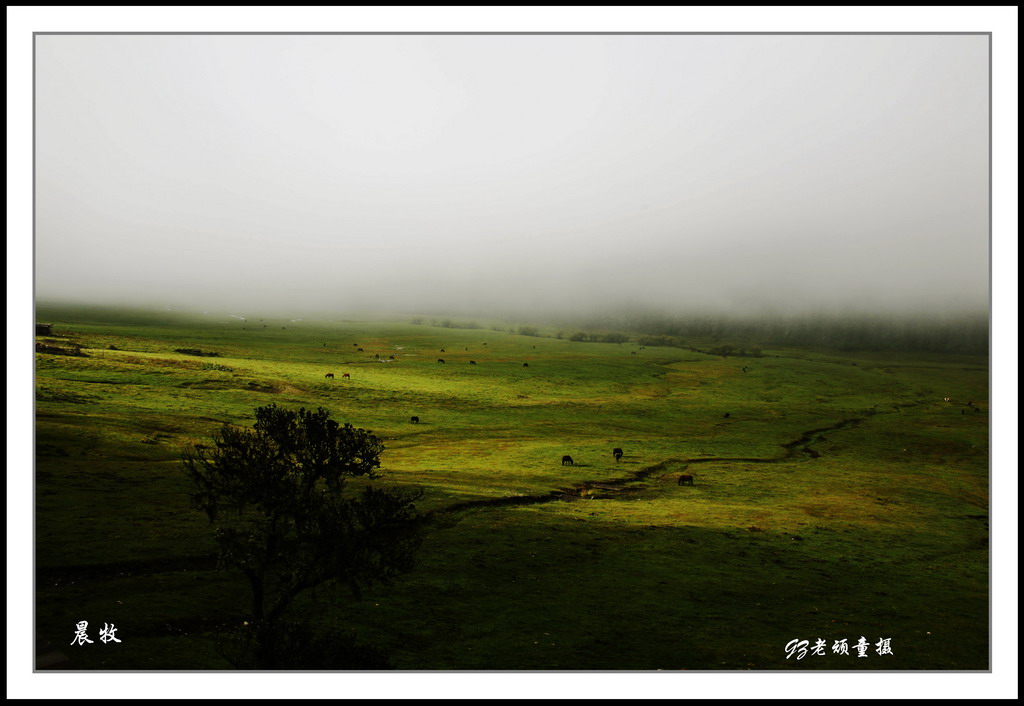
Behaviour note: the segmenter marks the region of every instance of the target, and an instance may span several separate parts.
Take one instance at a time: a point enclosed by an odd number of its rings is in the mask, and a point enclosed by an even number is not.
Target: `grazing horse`
[[[616,461],[619,461],[623,455],[623,452],[621,448],[615,448],[612,453]]]
[[[477,364],[476,361],[472,360],[470,360],[469,363],[471,365],[475,365]]]
[[[442,364],[446,362],[445,361],[444,359],[438,359],[438,361],[437,362]]]
[[[678,480],[678,485],[683,485],[688,484],[692,486],[694,483],[694,479],[693,475],[689,474],[681,474]]]
[[[329,378],[332,379],[335,377],[334,373],[328,372],[330,373],[325,374],[325,378]]]
[[[570,465],[570,466],[574,465],[574,463],[572,457],[568,455],[564,455],[562,458],[562,465]]]
[[[412,416],[410,420],[412,424],[413,423],[419,423],[419,421],[420,421],[418,416]]]
[[[343,373],[342,376],[343,380],[345,378],[350,378],[350,374],[348,373]]]

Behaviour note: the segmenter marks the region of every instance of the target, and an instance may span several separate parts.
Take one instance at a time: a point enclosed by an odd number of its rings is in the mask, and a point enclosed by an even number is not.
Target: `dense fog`
[[[41,35],[36,38],[36,188],[35,277],[37,300],[112,303],[291,314],[358,311],[589,315],[607,311],[714,312],[742,315],[889,312],[941,315],[987,311],[989,294],[989,38],[984,35],[214,35]]]

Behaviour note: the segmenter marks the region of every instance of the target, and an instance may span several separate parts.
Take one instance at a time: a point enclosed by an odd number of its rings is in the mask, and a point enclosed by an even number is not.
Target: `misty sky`
[[[362,309],[558,310],[640,304],[672,309],[985,311],[988,300],[988,36],[887,36],[454,36],[189,36],[41,35],[36,38],[36,291],[39,300],[109,301],[295,311]]]

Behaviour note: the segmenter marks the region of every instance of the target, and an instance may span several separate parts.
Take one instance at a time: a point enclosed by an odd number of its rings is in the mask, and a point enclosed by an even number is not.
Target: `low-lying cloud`
[[[988,36],[980,35],[765,36],[667,35],[457,36],[453,35],[191,36],[40,35],[36,41],[36,298],[305,312],[347,310],[588,312],[627,305],[756,313],[763,311],[986,311],[988,304]]]

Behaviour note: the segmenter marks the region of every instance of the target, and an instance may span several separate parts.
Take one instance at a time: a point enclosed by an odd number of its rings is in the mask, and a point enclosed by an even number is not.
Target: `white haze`
[[[766,36],[451,35],[185,36],[41,35],[36,38],[36,299],[290,311],[587,311],[632,306],[743,312],[845,311],[966,312],[987,310],[989,286],[988,37],[980,35]]]

